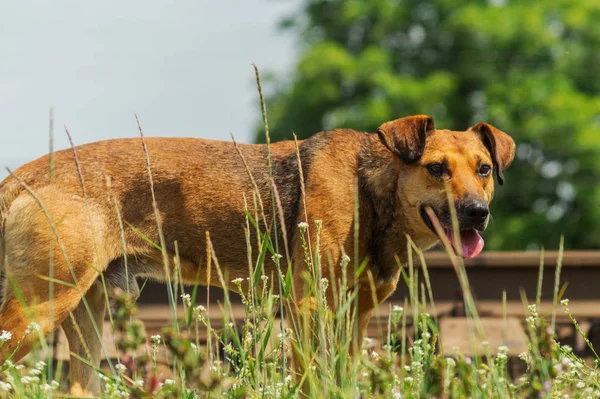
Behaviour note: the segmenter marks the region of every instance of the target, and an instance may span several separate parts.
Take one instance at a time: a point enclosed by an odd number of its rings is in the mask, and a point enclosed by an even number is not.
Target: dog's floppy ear
[[[433,119],[425,115],[418,115],[398,119],[384,123],[376,130],[381,141],[389,150],[400,158],[404,163],[409,164],[419,159],[424,151],[427,133],[435,130]]]
[[[515,155],[515,144],[513,140],[509,135],[486,123],[480,122],[469,129],[479,132],[484,143],[490,152],[496,171],[499,184],[503,186],[504,180],[503,172],[506,170],[513,160]]]

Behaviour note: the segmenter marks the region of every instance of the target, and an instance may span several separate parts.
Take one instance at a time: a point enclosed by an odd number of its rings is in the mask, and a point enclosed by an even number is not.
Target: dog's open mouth
[[[473,258],[480,254],[484,246],[484,240],[480,235],[478,230],[474,228],[466,229],[460,231],[460,236],[458,240],[455,237],[454,232],[451,226],[447,226],[443,223],[440,220],[433,210],[429,207],[421,207],[420,212],[425,223],[436,235],[440,236],[437,229],[441,229],[448,239],[457,255],[467,258]]]

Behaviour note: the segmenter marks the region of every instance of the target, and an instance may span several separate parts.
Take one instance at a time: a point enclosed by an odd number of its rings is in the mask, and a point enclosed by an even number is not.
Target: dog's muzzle
[[[440,212],[435,210],[431,207],[425,205],[420,207],[420,214],[425,224],[440,238],[440,233],[442,233],[447,237],[457,254],[466,258],[471,258],[477,256],[482,250],[484,246],[484,240],[478,233],[486,229],[489,219],[489,209],[486,203],[478,200],[472,200],[458,202],[456,208],[456,214],[459,232],[459,236],[455,236],[449,209],[447,208]],[[441,232],[435,226],[439,225]]]

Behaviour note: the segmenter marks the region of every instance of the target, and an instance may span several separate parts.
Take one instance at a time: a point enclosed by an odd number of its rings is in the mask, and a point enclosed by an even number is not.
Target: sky
[[[67,148],[69,144],[64,129],[65,124],[77,145],[112,138],[139,136],[134,114],[139,115],[146,136],[182,136],[229,140],[232,133],[239,142],[250,142],[254,128],[261,117],[252,64],[256,63],[263,74],[274,72],[283,77],[292,68],[297,48],[294,37],[277,29],[278,22],[298,9],[299,0],[179,0],[175,1],[139,0],[90,2],[78,0],[22,0],[0,4],[0,178],[6,177],[5,166],[14,168],[47,153],[49,146],[49,112],[52,107],[54,114],[55,149]]]

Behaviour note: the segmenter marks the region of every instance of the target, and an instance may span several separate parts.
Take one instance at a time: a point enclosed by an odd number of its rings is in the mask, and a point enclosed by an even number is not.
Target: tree
[[[557,248],[561,234],[565,235],[565,249],[599,248],[600,241],[600,119],[600,3],[596,0],[500,0],[460,2],[453,0],[306,0],[298,14],[282,22],[282,28],[296,32],[303,46],[297,65],[288,79],[271,81],[267,104],[273,140],[290,139],[293,131],[302,139],[327,128],[346,127],[373,132],[384,121],[419,113],[432,115],[438,127],[462,130],[483,119],[512,135],[518,145],[516,160],[507,172],[505,186],[498,189],[492,208],[494,219],[485,235],[488,248],[509,250],[536,247]],[[265,141],[258,128],[257,141]]]

